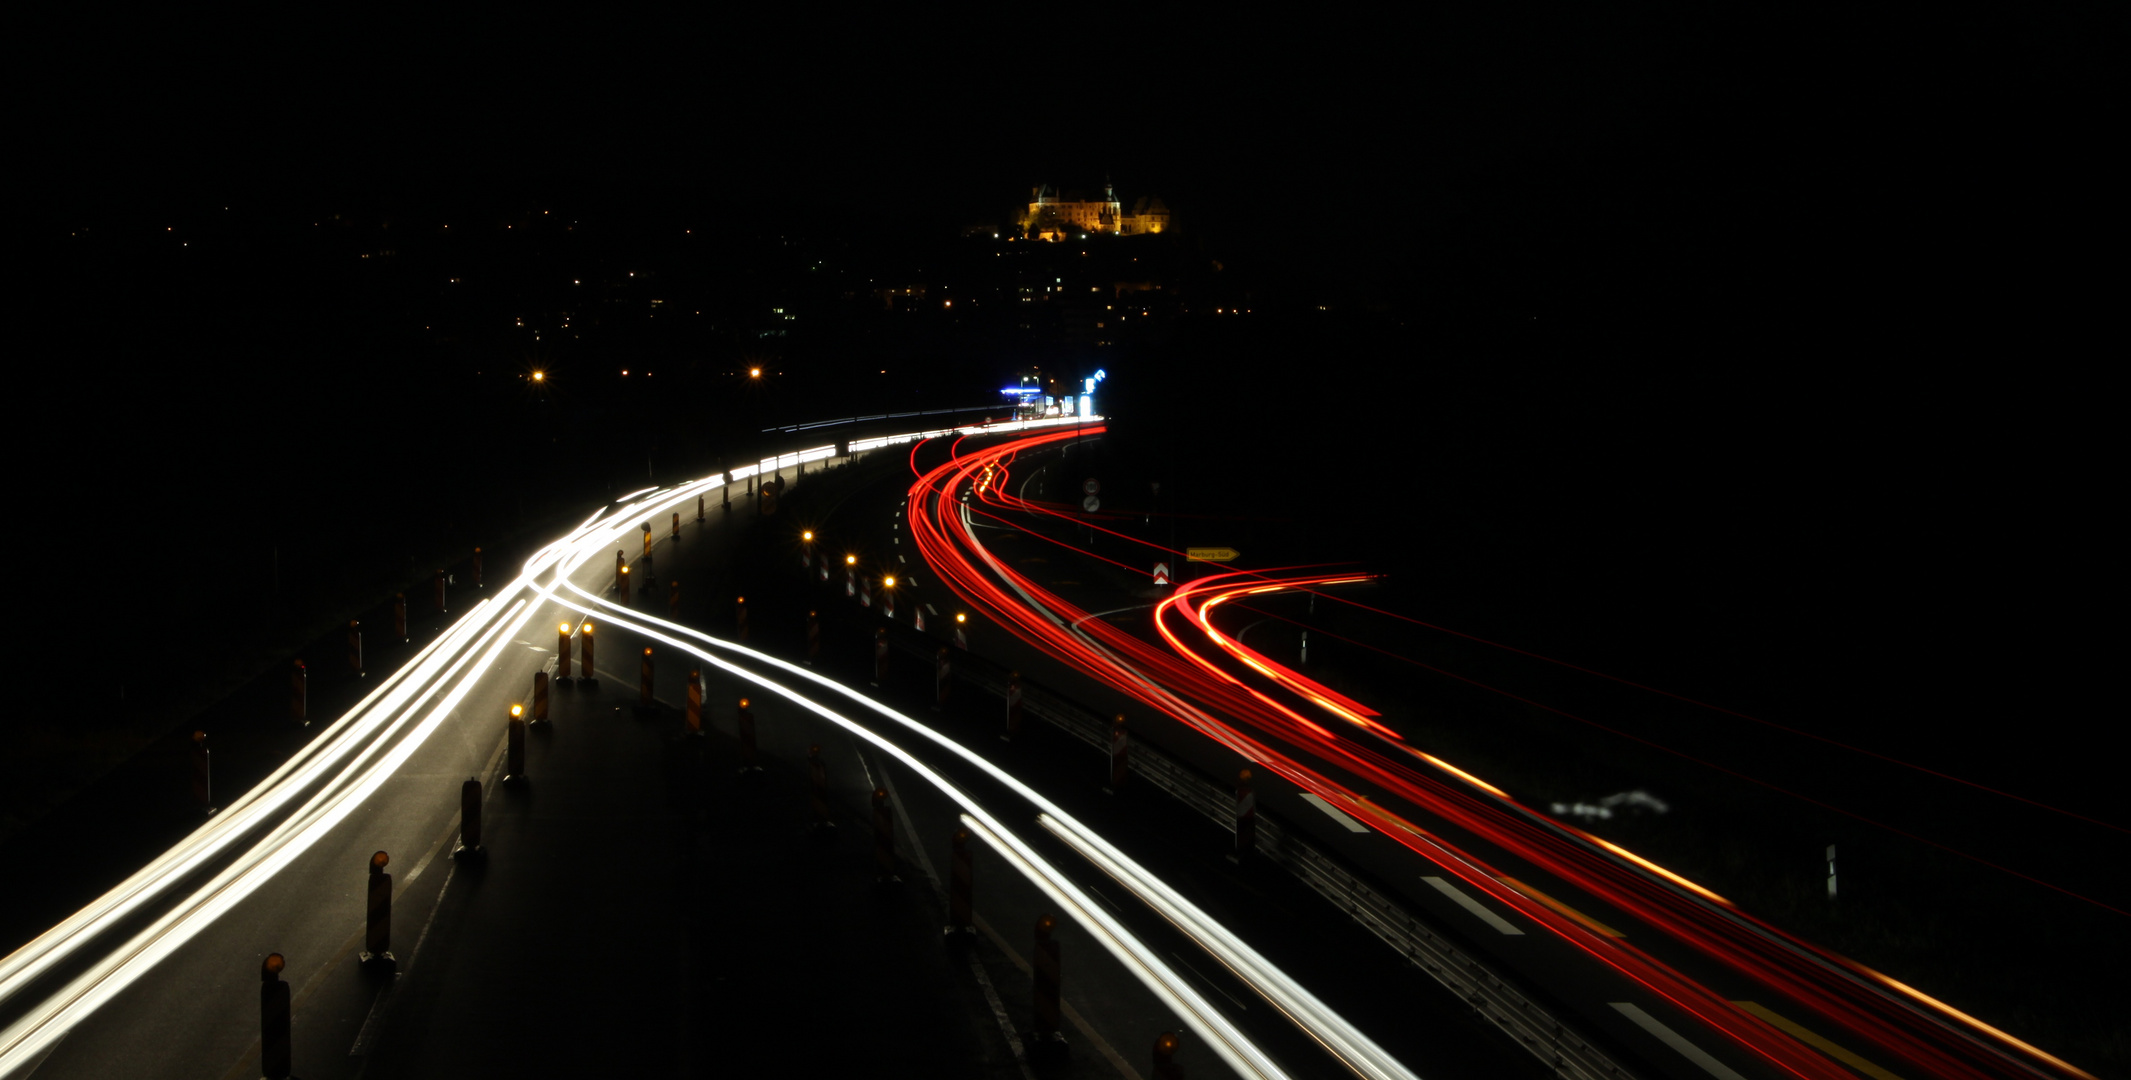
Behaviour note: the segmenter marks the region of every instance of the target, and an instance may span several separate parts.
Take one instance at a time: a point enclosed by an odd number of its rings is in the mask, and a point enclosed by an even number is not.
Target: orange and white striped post
[[[526,746],[526,722],[523,716],[523,707],[519,704],[514,704],[510,707],[507,725],[506,769],[504,782],[510,784],[521,783],[527,779]]]
[[[654,668],[653,649],[649,646],[644,646],[640,663],[640,693],[638,705],[639,712],[654,708]]]
[[[1239,771],[1236,802],[1235,852],[1229,857],[1240,866],[1252,857],[1256,846],[1256,800],[1251,784],[1251,769],[1245,768]]]
[[[371,856],[368,863],[367,918],[364,949],[359,953],[360,964],[369,969],[390,971],[397,964],[390,951],[392,891],[392,877],[385,869],[389,862],[388,853],[380,849]]]
[[[743,697],[738,700],[735,715],[737,733],[743,766],[737,771],[742,774],[764,771],[758,762],[755,718],[750,707],[750,699]]]
[[[805,663],[809,666],[814,666],[820,655],[820,626],[817,611],[811,610],[807,613],[806,632],[806,656]]]
[[[533,685],[533,714],[531,724],[545,724],[549,721],[548,704],[549,676],[545,670],[535,671]]]
[[[1005,696],[1006,713],[1005,720],[1005,730],[1001,737],[1004,742],[1012,742],[1019,733],[1021,728],[1023,709],[1022,701],[1023,693],[1018,672],[1011,672]]]
[[[572,648],[570,623],[563,622],[558,625],[557,672],[557,680],[567,683],[571,677],[571,656]]]
[[[872,793],[872,819],[877,876],[876,883],[901,883],[896,873],[896,860],[893,848],[892,827],[892,814],[887,789],[878,787]]]
[[[478,779],[469,777],[461,786],[461,828],[459,840],[452,853],[454,858],[479,858],[484,854],[482,846],[482,820],[483,786]]]
[[[749,639],[749,621],[747,604],[745,596],[738,596],[735,603],[736,619],[736,639],[744,643]]]
[[[1113,794],[1122,789],[1129,772],[1129,738],[1127,732],[1125,718],[1121,713],[1114,717],[1110,737],[1110,760],[1109,783],[1104,792]]]
[[[436,612],[442,614],[448,611],[447,605],[445,571],[438,569],[433,573],[433,581],[434,603]]]
[[[196,802],[206,815],[212,815],[218,810],[213,801],[211,779],[211,753],[205,732],[196,730],[191,737],[190,743],[191,789]]]
[[[872,596],[871,579],[862,577],[859,581],[859,601],[862,607],[870,608],[872,604]]]
[[[403,643],[408,640],[407,629],[407,615],[405,592],[395,593],[393,612],[394,612],[394,636]]]
[[[290,675],[289,719],[300,726],[307,726],[307,669],[302,659],[295,659],[292,664]]]
[[[1183,1080],[1184,1070],[1173,1059],[1180,1040],[1173,1031],[1164,1031],[1159,1034],[1153,1046],[1152,1071],[1155,1080]]]
[[[945,936],[952,940],[973,940],[975,933],[972,905],[973,881],[973,855],[969,842],[971,833],[965,828],[957,828],[952,835],[951,868],[949,890],[949,925],[943,929]]]
[[[581,625],[578,635],[580,654],[580,682],[588,686],[597,686],[595,663],[594,626],[588,621]]]
[[[670,538],[677,543],[680,538],[680,515],[677,510],[672,512],[671,517],[671,533]]]
[[[952,668],[948,649],[943,646],[938,649],[936,657],[936,710],[944,709],[951,695],[952,679]]]
[[[691,668],[688,675],[684,716],[685,729],[689,735],[702,736],[702,719],[703,689],[700,668]]]
[[[830,815],[825,765],[820,744],[810,744],[808,751],[808,762],[810,805],[814,818],[812,828],[816,831],[831,830],[836,827]]]
[[[350,674],[360,678],[365,674],[362,653],[362,641],[359,620],[350,619],[346,632],[347,661]]]
[[[1061,972],[1059,943],[1051,935],[1057,923],[1053,915],[1047,913],[1040,916],[1035,925],[1032,963],[1034,978],[1034,1012],[1031,1039],[1038,1043],[1062,1044],[1064,1040],[1060,1028],[1060,1004]]]
[[[483,562],[482,549],[478,546],[473,549],[472,564],[472,579],[474,587],[478,589],[484,587],[483,580]]]
[[[679,617],[680,597],[680,583],[676,578],[669,582],[669,592],[668,603],[670,619],[677,621]]]
[[[290,986],[279,978],[286,964],[283,954],[269,953],[261,965],[260,1014],[261,1018],[260,1063],[262,1077],[266,1080],[289,1080],[292,1069],[291,1009]]]
[[[641,530],[643,554],[647,556],[651,554],[652,542],[652,526],[648,519],[641,523]]]
[[[884,682],[888,665],[889,645],[885,628],[877,628],[874,645],[874,678],[871,685],[878,687]]]

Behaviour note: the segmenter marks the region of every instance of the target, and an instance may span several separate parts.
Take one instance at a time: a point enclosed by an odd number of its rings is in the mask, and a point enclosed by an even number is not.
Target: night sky
[[[2111,710],[2107,616],[2119,591],[2101,523],[2121,495],[2102,288],[2116,236],[2102,50],[2089,5],[2007,22],[1916,8],[1864,18],[1536,12],[1483,26],[1299,10],[1158,24],[1131,13],[1001,9],[978,19],[621,19],[605,12],[468,21],[170,21],[56,27],[26,96],[29,231],[54,244],[82,225],[139,231],[225,212],[290,220],[338,210],[437,220],[556,204],[611,223],[719,219],[736,233],[859,236],[878,248],[1003,219],[1037,182],[1161,196],[1202,253],[1248,280],[1270,307],[1329,304],[1361,321],[1244,341],[1188,381],[1223,417],[1193,437],[1258,423],[1314,448],[1342,439],[1455,484],[1371,493],[1432,502],[1442,553],[1521,581],[1522,620],[1537,619],[1529,581],[1563,582],[1583,609],[1641,590],[1651,625],[1691,609],[1738,640],[1734,692],[1783,696],[1802,715],[1820,693],[1858,693],[1844,709],[1905,716],[1896,729],[1945,746],[1943,759],[2110,814],[2104,770],[2078,744]],[[22,312],[56,359],[34,398],[82,433],[81,470],[31,473],[30,494],[133,466],[159,477],[167,529],[197,524],[183,507],[288,481],[266,458],[336,459],[302,409],[419,411],[420,385],[361,385],[299,348],[276,357],[184,329],[191,287],[109,268],[56,285],[51,327]],[[223,331],[257,317],[300,334],[321,292],[261,265],[257,291],[200,318]],[[1358,496],[1328,511],[1368,536],[1357,557],[1395,558]],[[1247,437],[1218,474],[1244,476],[1280,447]],[[196,437],[211,461],[173,466],[165,449]],[[274,532],[327,528],[301,500]],[[336,491],[378,482],[340,462]],[[1995,741],[2013,717],[2029,737],[2011,749]],[[1142,385],[1183,386],[1176,366]]]

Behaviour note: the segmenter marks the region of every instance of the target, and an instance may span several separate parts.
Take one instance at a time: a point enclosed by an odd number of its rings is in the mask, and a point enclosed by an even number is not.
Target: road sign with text
[[[1186,550],[1188,562],[1210,562],[1225,563],[1236,559],[1241,555],[1237,550],[1227,547],[1191,547]]]

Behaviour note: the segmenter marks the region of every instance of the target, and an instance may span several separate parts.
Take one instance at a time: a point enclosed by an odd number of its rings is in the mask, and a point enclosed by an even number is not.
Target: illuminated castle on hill
[[[1111,186],[1106,182],[1099,199],[1080,193],[1067,193],[1046,184],[1033,188],[1026,212],[1017,222],[1030,239],[1058,240],[1085,233],[1106,233],[1124,235],[1152,235],[1171,229],[1170,213],[1161,199],[1149,196],[1137,199],[1130,214],[1125,213]]]

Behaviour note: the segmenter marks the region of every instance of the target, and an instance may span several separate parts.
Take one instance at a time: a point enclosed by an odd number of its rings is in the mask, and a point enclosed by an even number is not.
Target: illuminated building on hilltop
[[[1110,184],[1106,183],[1099,198],[1081,193],[1065,192],[1046,184],[1033,188],[1026,212],[1017,222],[1030,239],[1056,240],[1087,233],[1105,233],[1121,235],[1145,235],[1162,233],[1172,228],[1168,208],[1158,197],[1140,197],[1135,203],[1131,213],[1125,213]]]

